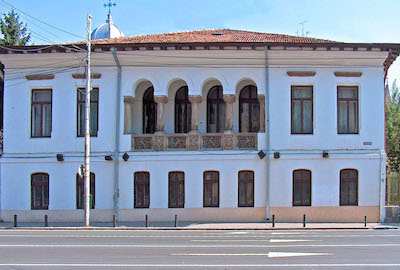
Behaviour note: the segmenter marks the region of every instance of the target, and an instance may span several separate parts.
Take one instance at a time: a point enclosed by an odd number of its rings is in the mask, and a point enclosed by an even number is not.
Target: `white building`
[[[385,169],[384,74],[397,55],[390,50],[399,48],[400,44],[367,44],[339,43],[326,40],[231,30],[204,30],[199,31],[94,40],[93,44],[92,158],[94,206],[91,216],[92,221],[111,221],[113,213],[122,221],[143,221],[146,214],[154,221],[172,221],[176,213],[181,221],[264,221],[274,215],[276,221],[301,221],[305,213],[308,221],[345,222],[377,221],[384,219]],[[1,161],[1,219],[11,221],[15,213],[21,221],[41,221],[46,213],[51,221],[82,221],[81,194],[82,186],[77,177],[78,166],[84,163],[84,145],[82,119],[83,102],[85,44],[77,45],[12,47],[0,50],[0,60],[5,65],[4,120],[4,151]]]

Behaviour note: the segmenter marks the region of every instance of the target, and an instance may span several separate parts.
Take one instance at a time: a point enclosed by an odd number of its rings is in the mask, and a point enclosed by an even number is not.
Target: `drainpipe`
[[[265,88],[266,86],[265,99],[265,118],[266,122],[265,126],[266,142],[266,195],[266,220],[270,220],[270,163],[270,111],[270,107],[269,78],[269,74],[268,51],[268,46],[265,46],[265,75],[266,81]]]
[[[111,49],[117,69],[117,92],[115,121],[116,125],[115,132],[115,140],[114,163],[114,197],[113,195],[114,201],[114,206],[113,210],[117,222],[119,217],[118,213],[118,209],[119,205],[118,206],[119,192],[119,162],[120,140],[120,119],[121,111],[120,113],[121,101],[121,66],[115,51],[115,47],[111,48]]]

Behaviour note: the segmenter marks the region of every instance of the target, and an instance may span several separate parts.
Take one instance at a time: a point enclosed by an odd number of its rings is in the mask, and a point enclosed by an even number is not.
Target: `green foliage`
[[[388,99],[386,99],[386,143],[387,161],[387,165],[388,171],[399,172],[400,160],[400,95],[399,90],[396,84],[396,80],[394,80],[390,93],[391,93]]]
[[[0,40],[0,45],[14,46],[16,45],[21,46],[25,45],[30,41],[31,35],[27,30],[26,25],[19,21],[19,15],[13,9],[7,13],[9,14],[3,13],[2,17],[0,21],[0,30],[3,36]]]

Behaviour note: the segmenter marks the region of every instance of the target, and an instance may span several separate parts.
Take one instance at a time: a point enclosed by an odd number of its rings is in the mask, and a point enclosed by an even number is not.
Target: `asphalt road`
[[[176,231],[140,230],[135,231],[105,230],[90,231],[58,230],[41,231],[37,230],[0,230],[0,269],[39,269],[43,270],[78,269],[213,269],[380,269],[400,269],[400,230],[308,230],[274,231]]]

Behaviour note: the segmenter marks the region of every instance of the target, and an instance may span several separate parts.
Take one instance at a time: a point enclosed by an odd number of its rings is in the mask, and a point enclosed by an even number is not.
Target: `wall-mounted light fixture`
[[[105,160],[110,161],[114,160],[113,159],[111,155],[107,155],[106,157],[105,155]]]
[[[129,157],[128,153],[125,152],[122,157],[124,161],[128,161]]]
[[[279,159],[280,157],[280,153],[278,152],[274,152],[274,159]]]
[[[258,153],[259,158],[262,159],[263,159],[266,155],[261,149]]]
[[[327,150],[324,150],[322,156],[324,158],[328,158],[329,156],[329,154]]]
[[[58,154],[56,155],[57,161],[61,162],[64,161],[64,157],[63,154]]]

